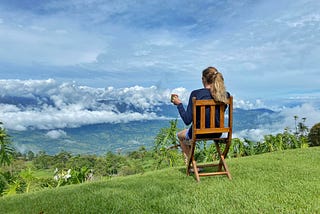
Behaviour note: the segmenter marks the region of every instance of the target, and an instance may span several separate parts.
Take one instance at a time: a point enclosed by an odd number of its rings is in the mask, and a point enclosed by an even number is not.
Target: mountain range
[[[52,130],[29,128],[23,131],[12,130],[8,130],[14,144],[20,152],[26,152],[30,150],[35,152],[44,151],[49,154],[54,154],[64,150],[76,154],[104,154],[109,151],[116,152],[122,151],[125,152],[135,150],[142,146],[151,149],[155,138],[161,128],[170,127],[169,120],[178,119],[178,126],[180,130],[185,127],[182,120],[180,120],[175,107],[167,105],[163,105],[162,107],[158,106],[156,114],[164,118],[158,119],[133,121],[116,123],[104,123],[87,125],[71,128],[64,128],[56,130]],[[234,111],[234,119],[233,124],[235,133],[243,130],[256,128],[263,124],[269,124],[270,126],[281,117],[278,113],[268,109],[252,109],[248,110],[237,108]],[[132,111],[139,111],[139,109],[131,108],[120,104],[120,108]]]
[[[58,153],[63,150],[76,154],[84,153],[97,154],[103,154],[109,151],[131,151],[143,146],[151,149],[156,136],[162,128],[169,127],[169,121],[178,119],[178,129],[186,128],[178,114],[177,108],[170,103],[170,94],[174,93],[178,94],[184,105],[188,102],[189,92],[186,88],[162,89],[155,86],[147,87],[136,86],[125,88],[116,88],[112,87],[102,88],[95,88],[78,85],[73,82],[59,82],[52,79],[46,80],[0,80],[0,120],[10,135],[15,147],[21,152],[26,152],[30,150],[34,152],[44,151],[50,154]],[[264,135],[282,132],[287,127],[294,128],[295,122],[293,118],[296,114],[301,118],[308,118],[307,122],[312,125],[320,120],[319,108],[307,103],[306,104],[267,107],[260,99],[253,103],[234,97],[234,104],[233,137],[244,138],[256,141],[262,140]],[[292,100],[288,104],[296,101]]]

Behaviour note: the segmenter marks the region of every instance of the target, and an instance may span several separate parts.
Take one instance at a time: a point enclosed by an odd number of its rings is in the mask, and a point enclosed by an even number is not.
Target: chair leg
[[[187,168],[187,172],[186,172],[189,177],[190,173],[191,166],[192,164],[193,171],[196,177],[196,179],[199,183],[200,179],[199,173],[197,168],[197,164],[194,157],[195,146],[195,142],[192,142],[191,145],[191,149],[190,154],[188,160]]]
[[[222,171],[222,167],[224,164],[223,163],[223,159],[221,158],[222,156],[220,146],[218,142],[215,142],[215,144],[218,154],[220,158],[218,166],[218,171],[221,172]]]
[[[193,164],[194,147],[194,146],[192,143],[191,146],[192,144],[190,154],[188,156],[188,160],[186,170],[187,177],[188,176],[190,175],[191,164]]]
[[[194,172],[197,182],[200,182],[200,178],[199,173],[197,167],[196,161],[195,161],[194,157],[191,158],[193,159],[192,162]]]
[[[217,164],[200,164],[199,167],[218,167],[218,172],[209,172],[199,173],[197,163],[194,157],[195,147],[195,143],[192,143],[191,149],[186,169],[186,173],[189,177],[191,168],[193,168],[193,172],[198,183],[200,180],[200,176],[204,176],[223,175],[227,175],[227,177],[231,180],[232,178],[226,163],[224,154],[226,154],[228,151],[225,150],[229,148],[228,147],[223,151],[224,153],[222,153],[220,146],[218,142],[215,142],[216,150],[217,148],[218,155],[220,158],[219,163]]]
[[[225,161],[225,156],[223,155],[228,153],[228,151],[229,147],[226,147],[223,154],[222,154],[219,143],[217,142],[215,142],[216,148],[220,157],[220,159],[218,167],[218,171],[221,172],[223,167],[225,169],[223,170],[227,173],[227,177],[230,179],[232,179],[229,170]],[[227,144],[226,146],[228,146]]]

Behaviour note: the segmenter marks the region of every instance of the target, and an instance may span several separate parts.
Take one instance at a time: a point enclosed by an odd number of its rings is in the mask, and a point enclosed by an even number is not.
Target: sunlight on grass
[[[46,213],[177,213],[310,213],[320,213],[320,185],[319,181],[320,161],[320,147],[312,148],[289,150],[241,158],[227,159],[233,180],[228,180],[225,176],[201,178],[201,182],[197,183],[193,176],[186,177],[184,167],[171,168],[152,172],[124,177],[118,177],[97,182],[66,186],[59,188],[8,197],[0,198],[0,213],[38,213],[42,211]]]

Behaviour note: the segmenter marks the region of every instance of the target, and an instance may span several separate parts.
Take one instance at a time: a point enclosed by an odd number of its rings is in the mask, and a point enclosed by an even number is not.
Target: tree
[[[2,124],[2,122],[0,122],[0,166],[6,165],[10,165],[14,153],[14,149],[12,146],[12,142],[11,144],[10,138],[5,129],[1,126]]]
[[[47,155],[45,151],[39,151],[37,155],[36,156],[35,158],[34,156],[33,162],[34,166],[38,169],[49,169],[53,163],[53,157],[49,155]]]
[[[35,155],[33,151],[28,151],[27,155],[27,159],[30,161],[32,161],[34,159]]]
[[[311,129],[309,133],[308,138],[310,145],[311,146],[320,146],[320,123],[318,123],[314,125]]]
[[[105,158],[106,162],[106,170],[108,174],[110,176],[118,174],[118,173],[122,166],[127,165],[125,157],[124,157],[121,155],[112,153],[111,151],[108,151]]]

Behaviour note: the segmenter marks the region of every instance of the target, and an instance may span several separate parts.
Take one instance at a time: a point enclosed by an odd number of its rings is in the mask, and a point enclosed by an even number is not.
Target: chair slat
[[[220,110],[219,108],[220,112],[220,126],[218,127],[224,127],[225,125],[224,126],[224,121],[225,113],[224,115],[225,106],[224,105],[226,104],[220,104]]]
[[[206,118],[205,111],[205,106],[200,106],[201,111],[200,112],[200,127],[201,129],[205,129],[205,124],[206,120],[205,122]]]
[[[214,114],[215,116],[215,105],[211,105],[210,108],[210,116],[211,114],[210,121],[210,126],[211,128],[215,127],[215,119]]]

